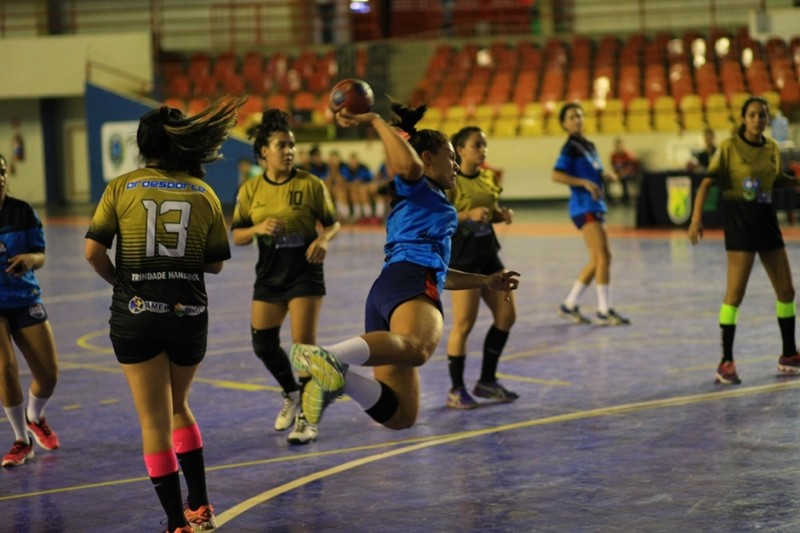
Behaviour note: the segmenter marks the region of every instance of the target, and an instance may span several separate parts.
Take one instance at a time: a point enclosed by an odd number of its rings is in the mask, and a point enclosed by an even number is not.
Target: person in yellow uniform
[[[688,236],[694,245],[703,237],[702,215],[709,188],[715,183],[719,186],[722,200],[723,225],[727,260],[727,288],[719,313],[722,342],[722,357],[714,378],[718,384],[733,385],[741,383],[734,361],[733,348],[740,304],[743,300],[756,255],[758,255],[775,291],[777,319],[782,339],[782,354],[778,360],[778,372],[793,374],[800,373],[800,360],[795,339],[796,303],[791,271],[785,246],[772,199],[773,188],[785,185],[798,186],[797,180],[784,174],[778,144],[764,135],[769,119],[768,102],[761,97],[749,97],[741,108],[742,124],[735,135],[723,141],[711,160],[707,173],[697,191]]]
[[[328,189],[323,181],[309,172],[295,167],[295,139],[286,113],[277,109],[268,109],[263,113],[261,122],[252,130],[254,138],[253,146],[256,158],[264,161],[265,171],[261,177],[248,181],[240,188],[231,226],[234,245],[242,246],[257,242],[258,255],[251,307],[251,333],[254,352],[282,388],[283,404],[274,424],[276,431],[284,431],[295,425],[287,437],[290,444],[305,444],[317,439],[318,427],[307,421],[300,406],[302,388],[310,378],[302,375],[296,380],[289,358],[281,346],[280,329],[287,315],[291,315],[291,335],[293,343],[315,343],[322,301],[326,291],[323,266],[330,240],[334,238],[340,228]]]
[[[195,372],[206,353],[209,315],[204,273],[220,273],[224,261],[231,257],[226,224],[220,201],[210,186],[204,182],[204,164],[221,159],[219,150],[237,121],[237,112],[245,99],[220,100],[197,115],[186,117],[180,110],[164,106],[147,113],[140,119],[136,141],[145,167],[120,176],[108,184],[92,218],[85,240],[85,256],[96,272],[113,287],[110,324],[111,345],[128,381],[141,426],[145,465],[167,517],[168,532],[187,533],[215,528],[214,511],[208,500],[201,433],[187,400]],[[178,471],[180,466],[188,487],[187,506],[184,510]],[[113,263],[108,254],[116,237],[116,254]]]
[[[447,195],[458,212],[458,227],[452,239],[450,267],[465,272],[488,275],[506,273],[499,255],[500,245],[493,228],[493,223],[512,223],[513,211],[499,205],[499,197],[502,190],[496,172],[484,166],[488,146],[485,133],[477,126],[467,126],[451,138],[459,168],[454,189],[447,190]],[[493,323],[484,339],[481,375],[473,390],[473,395],[502,402],[510,402],[518,399],[518,394],[507,389],[499,383],[496,374],[498,363],[516,316],[514,293],[507,299],[502,293],[484,288],[455,291],[451,292],[453,321],[447,344],[448,362],[451,385],[446,404],[453,409],[473,409],[479,405],[465,388],[464,373],[468,336],[475,324],[481,299],[485,302],[492,313]]]

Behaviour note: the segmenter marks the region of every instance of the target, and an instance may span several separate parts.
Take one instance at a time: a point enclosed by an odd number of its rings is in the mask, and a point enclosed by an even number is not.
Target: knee
[[[776,298],[777,296],[778,301],[783,302],[794,302],[795,298],[795,290],[793,285],[789,284],[789,286],[781,289],[777,291]]]
[[[407,339],[405,352],[406,356],[407,366],[416,367],[424,365],[431,357],[437,345],[425,339]]]
[[[459,321],[453,324],[451,331],[451,334],[461,338],[467,338],[471,332],[473,328],[473,323],[469,321],[463,320],[464,321]]]
[[[258,358],[265,362],[272,360],[274,355],[282,350],[280,343],[280,327],[276,327],[265,329],[257,329],[251,328],[251,335],[253,350]]]

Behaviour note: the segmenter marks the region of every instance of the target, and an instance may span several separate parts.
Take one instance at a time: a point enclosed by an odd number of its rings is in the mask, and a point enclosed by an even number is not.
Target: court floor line
[[[265,502],[274,497],[317,480],[373,462],[422,449],[500,432],[586,419],[625,414],[652,409],[664,408],[762,394],[786,391],[800,387],[800,381],[787,382],[749,387],[611,406],[579,411],[516,423],[436,436],[419,437],[297,455],[291,455],[224,465],[208,466],[207,471],[221,471],[291,461],[297,461],[312,457],[330,456],[400,446],[400,448],[383,452],[355,460],[299,478],[291,482],[271,489],[237,504],[217,517],[218,525],[223,525],[255,506]],[[29,492],[0,496],[0,502],[94,489],[145,481],[150,479],[143,476]]]
[[[800,381],[781,383],[661,399],[586,410],[510,424],[434,437],[429,440],[353,460],[297,479],[254,496],[234,506],[217,516],[218,529],[254,507],[282,494],[316,481],[368,464],[400,455],[411,453],[423,449],[501,432],[565,422],[625,414],[654,409],[660,409],[754,395],[777,392],[800,388]]]

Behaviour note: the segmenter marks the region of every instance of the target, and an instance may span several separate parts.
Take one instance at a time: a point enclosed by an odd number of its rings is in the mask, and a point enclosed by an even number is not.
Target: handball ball
[[[369,112],[374,104],[374,98],[372,89],[365,81],[358,79],[346,79],[337,83],[331,90],[329,96],[329,104],[331,109],[334,113],[339,111],[343,108],[354,114],[359,114]]]

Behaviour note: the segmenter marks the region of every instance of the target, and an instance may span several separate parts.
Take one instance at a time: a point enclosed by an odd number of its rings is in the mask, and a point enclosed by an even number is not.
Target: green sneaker
[[[292,365],[300,372],[307,372],[311,374],[313,381],[317,383],[322,391],[333,394],[334,398],[342,393],[345,385],[345,376],[349,365],[337,361],[335,356],[321,347],[315,345],[299,344],[292,344],[291,353]]]

